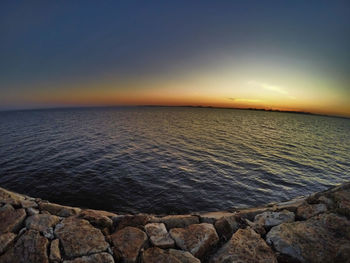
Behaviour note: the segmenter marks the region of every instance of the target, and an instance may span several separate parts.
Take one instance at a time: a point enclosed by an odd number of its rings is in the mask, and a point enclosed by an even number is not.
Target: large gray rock
[[[11,244],[13,243],[16,236],[16,234],[8,232],[9,233],[1,234],[0,237],[0,255],[4,253]]]
[[[258,263],[277,263],[276,257],[272,250],[260,236],[250,228],[245,229],[239,229],[225,245],[211,258],[210,263],[226,263],[230,262],[237,263],[245,262]]]
[[[133,227],[126,227],[111,235],[111,239],[114,246],[113,250],[116,257],[124,262],[131,263],[136,262],[141,249],[142,249],[147,241],[147,236],[144,232],[137,228]]]
[[[48,240],[44,237],[40,235],[38,231],[33,230],[29,230],[22,235],[17,241],[14,246],[7,250],[4,255],[0,256],[0,263],[48,263],[47,249],[48,245]]]
[[[312,263],[317,262],[333,262],[342,246],[346,245],[350,245],[350,222],[344,217],[333,214],[321,214],[306,221],[299,221],[291,223],[286,223],[273,227],[267,235],[265,240],[270,244],[279,252],[302,262],[308,262]]]
[[[26,228],[36,230],[44,234],[45,237],[52,239],[53,237],[53,227],[59,222],[60,218],[56,216],[47,214],[39,214],[28,217],[25,222]]]
[[[55,234],[59,239],[65,253],[69,257],[76,257],[88,254],[89,253],[96,253],[105,251],[109,246],[100,230],[95,228],[87,221],[82,219],[74,218],[66,218],[60,223],[56,226],[55,230]]]
[[[264,212],[255,216],[254,221],[256,223],[262,225],[267,228],[272,227],[278,225],[282,223],[293,222],[295,219],[295,215],[294,213],[287,210],[282,210],[284,211],[276,212],[269,212],[271,211]]]
[[[0,235],[1,233],[12,232],[17,232],[21,227],[24,220],[26,216],[26,212],[23,208],[19,209],[15,209],[10,205],[8,204],[0,208]]]
[[[68,260],[62,262],[64,263],[114,263],[114,259],[113,258],[110,254],[103,252],[104,253],[95,254],[87,256],[85,256],[73,259],[74,260]]]
[[[39,208],[42,210],[47,211],[51,214],[63,217],[67,217],[79,214],[79,213],[81,210],[80,208],[65,206],[60,205],[47,202],[40,202],[39,204]]]
[[[185,228],[174,228],[170,230],[170,235],[175,241],[178,247],[184,250],[188,251],[196,257],[201,258],[206,254],[216,245],[219,240],[219,238],[213,225],[206,223],[202,223],[200,224],[194,224],[189,226]]]
[[[162,223],[150,223],[144,226],[147,234],[150,238],[151,243],[155,246],[161,248],[169,248],[174,247],[175,243],[166,229],[165,225]]]

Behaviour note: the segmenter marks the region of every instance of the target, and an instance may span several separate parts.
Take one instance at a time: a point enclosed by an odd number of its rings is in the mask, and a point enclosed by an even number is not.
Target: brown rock
[[[166,229],[165,225],[162,223],[150,223],[145,226],[145,228],[146,232],[149,237],[152,244],[157,247],[164,248],[169,248],[174,247],[175,243]]]
[[[152,218],[150,215],[146,215],[140,214],[138,215],[128,215],[119,217],[117,221],[117,230],[119,230],[128,226],[143,228],[143,226],[150,222]]]
[[[59,217],[53,215],[45,214],[39,214],[28,217],[25,222],[26,226],[26,228],[36,230],[41,232],[47,235],[53,235],[52,231],[54,226],[60,221]]]
[[[60,205],[47,202],[40,202],[39,204],[39,208],[42,210],[47,211],[51,214],[63,217],[67,217],[79,214],[79,213],[81,210],[80,208],[65,206]]]
[[[196,258],[190,253],[186,251],[179,250],[173,249],[169,249],[168,252],[168,254],[173,256],[179,260],[183,263],[200,263],[200,260]]]
[[[178,247],[184,250],[188,251],[196,257],[201,259],[210,249],[216,245],[219,239],[214,227],[210,224],[206,223],[202,223],[200,224],[194,224],[189,226],[185,228],[174,228],[170,230],[170,235],[175,241]]]
[[[47,249],[48,245],[48,240],[40,235],[37,231],[33,230],[29,230],[20,237],[15,244],[13,248],[12,246],[4,255],[0,257],[0,262],[3,263],[48,263]]]
[[[39,210],[38,210],[34,208],[27,208],[26,210],[28,215],[30,216],[34,215],[39,214]]]
[[[59,239],[65,253],[69,257],[75,257],[85,255],[89,253],[95,253],[104,251],[108,248],[108,244],[100,230],[95,228],[87,221],[82,219],[74,218],[66,218],[60,223],[56,226],[55,230],[55,234]]]
[[[250,228],[245,229],[239,229],[225,245],[212,257],[210,262],[214,263],[237,262],[266,263],[277,263],[277,260],[272,250],[261,237]]]
[[[7,249],[13,242],[16,236],[16,234],[11,233],[7,232],[9,233],[1,234],[0,237],[0,255],[4,253]]]
[[[273,205],[274,210],[278,211],[283,210],[287,210],[292,212],[295,213],[298,207],[305,203],[306,203],[306,197],[300,197],[284,202],[277,203],[274,207]]]
[[[278,225],[282,223],[292,222],[296,219],[294,213],[287,210],[283,210],[279,212],[269,212],[271,211],[264,212],[255,216],[254,221],[256,223],[262,225],[267,228],[272,227]]]
[[[0,203],[4,203],[8,204],[15,205],[15,206],[20,205],[20,201],[23,200],[25,200],[25,198],[23,195],[17,194],[13,192],[12,192],[0,187]]]
[[[218,234],[220,238],[221,238],[224,240],[229,240],[234,232],[235,232],[240,228],[241,224],[239,223],[239,219],[234,215],[235,216],[230,216],[221,218],[216,221],[215,223],[215,227]]]
[[[273,245],[278,252],[285,254],[301,262],[333,262],[333,259],[336,257],[342,246],[350,245],[350,222],[344,217],[333,214],[324,214],[326,213],[313,217],[306,221],[299,221],[291,223],[286,223],[273,227],[267,235],[266,239],[269,244]]]
[[[114,253],[117,258],[129,263],[136,262],[140,251],[145,244],[147,240],[147,236],[144,232],[137,228],[133,227],[126,227],[111,235],[111,239],[114,246]]]
[[[235,215],[238,219],[238,217],[245,219],[249,219],[247,220],[253,221],[255,216],[258,214],[268,211],[273,211],[276,209],[272,207],[256,207],[254,208],[247,208],[241,209],[237,211],[236,211]]]
[[[212,212],[202,213],[199,215],[201,223],[207,223],[214,224],[217,220],[222,218],[225,217],[229,217],[234,216],[234,214],[230,212],[222,211],[218,211],[220,212]]]
[[[311,218],[311,217],[316,215],[327,211],[327,208],[325,204],[311,204],[311,205],[306,203],[305,205],[299,206],[296,213],[297,217],[303,219],[303,220]]]
[[[167,228],[168,229],[177,228],[181,228],[186,227],[193,224],[197,224],[199,223],[199,219],[197,216],[189,215],[170,215],[158,219],[159,221],[160,222],[165,224]]]
[[[49,257],[50,261],[56,262],[60,262],[61,259],[61,255],[59,247],[59,239],[56,239],[52,241],[50,247],[50,255]]]
[[[334,193],[333,195],[333,199],[336,201],[337,211],[344,215],[345,215],[348,217],[350,217],[350,189],[345,189],[347,190],[342,190]]]
[[[156,247],[154,247],[147,249],[143,254],[143,262],[146,263],[180,263],[182,262],[175,257],[169,254],[165,251],[161,249]]]
[[[88,209],[82,211],[79,216],[84,219],[87,220],[93,225],[100,228],[106,228],[104,227],[110,228],[113,226],[113,222],[112,219],[105,215],[110,213],[106,212],[106,214],[104,211],[92,210]]]
[[[24,209],[15,209],[10,205],[6,205],[0,208],[0,235],[1,233],[12,232],[17,232],[21,227],[24,220],[26,216],[26,213]]]
[[[114,263],[114,259],[113,258],[110,254],[103,252],[104,253],[95,254],[87,256],[85,256],[73,259],[74,260],[68,260],[62,262],[64,263]]]
[[[37,208],[38,206],[38,205],[35,201],[29,200],[21,200],[20,203],[23,209],[24,208]]]

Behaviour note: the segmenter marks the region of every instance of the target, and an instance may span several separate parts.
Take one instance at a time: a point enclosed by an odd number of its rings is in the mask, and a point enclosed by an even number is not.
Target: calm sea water
[[[223,109],[148,107],[131,107],[127,108],[95,108],[0,112],[0,186],[33,196],[64,204],[122,212],[183,213],[193,211],[211,211],[262,204],[274,201],[281,201],[323,189],[350,179],[350,119],[295,114]]]

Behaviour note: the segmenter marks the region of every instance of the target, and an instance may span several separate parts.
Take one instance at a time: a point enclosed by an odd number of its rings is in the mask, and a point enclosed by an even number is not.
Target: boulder
[[[169,254],[165,251],[161,249],[156,247],[152,247],[144,251],[142,258],[144,263],[180,263],[182,262],[175,257]]]
[[[152,216],[148,215],[140,214],[136,215],[131,215],[121,216],[116,218],[117,222],[117,229],[115,230],[119,230],[128,226],[135,227],[137,227],[141,229],[143,228],[143,226],[150,222],[151,222]]]
[[[0,256],[0,262],[3,263],[47,263],[49,262],[47,254],[48,240],[44,237],[40,235],[38,231],[33,230],[29,230],[22,235],[17,241],[14,246],[7,250],[4,255]]]
[[[76,258],[72,260],[66,260],[62,262],[64,263],[114,263],[114,261],[113,257],[109,254],[105,252],[102,253],[89,255],[77,258]]]
[[[21,227],[24,220],[26,216],[26,212],[23,208],[19,209],[15,209],[10,205],[8,204],[0,208],[0,235],[1,233],[12,232],[17,232]]]
[[[162,223],[150,223],[144,226],[147,234],[150,238],[150,240],[153,245],[157,247],[164,248],[169,248],[174,247],[175,243],[166,229],[165,225]]]
[[[13,192],[12,192],[0,187],[0,203],[10,204],[13,205],[18,206],[22,203],[19,202],[26,199],[25,198],[23,195],[17,194]]]
[[[28,215],[30,216],[34,215],[39,214],[39,210],[38,210],[34,208],[30,208],[32,207],[26,209]]]
[[[273,210],[276,211],[287,210],[291,212],[295,213],[298,207],[303,204],[306,203],[306,197],[300,197],[287,201],[278,203],[273,206]]]
[[[47,214],[38,214],[29,217],[26,219],[25,224],[27,229],[31,229],[36,230],[44,234],[45,237],[52,239],[53,237],[53,227],[59,222],[60,218],[56,216]]]
[[[21,203],[22,208],[37,208],[38,206],[38,205],[35,201],[29,200],[20,200],[20,205]]]
[[[222,218],[225,217],[229,217],[234,216],[234,214],[230,212],[222,211],[218,211],[220,212],[211,212],[203,213],[199,214],[201,224],[202,223],[207,223],[214,224],[217,220]]]
[[[1,234],[0,237],[0,255],[4,253],[11,244],[13,243],[16,236],[16,234],[8,232],[9,233]]]
[[[260,236],[260,235],[250,228],[245,229],[239,229],[225,245],[211,258],[210,262],[213,263],[240,262],[263,263],[277,263],[276,256],[272,250]]]
[[[294,213],[287,210],[283,210],[279,212],[269,212],[271,211],[264,212],[255,216],[254,220],[254,224],[255,223],[262,225],[266,228],[269,228],[278,225],[282,223],[292,222],[295,221],[295,215]]]
[[[168,230],[174,228],[181,228],[186,227],[193,224],[197,224],[199,223],[199,219],[197,216],[189,215],[170,215],[160,218],[159,218],[157,222],[160,222],[165,224]]]
[[[173,249],[169,249],[168,252],[169,255],[173,256],[179,260],[183,263],[200,263],[200,260],[192,255],[192,254],[186,251],[179,250]]]
[[[111,235],[111,240],[114,246],[113,250],[116,257],[124,262],[132,263],[137,261],[138,256],[140,251],[144,246],[147,241],[147,236],[144,232],[137,228],[133,227],[126,227]]]
[[[213,225],[206,223],[202,223],[200,224],[194,224],[189,226],[185,228],[174,228],[170,230],[170,235],[175,241],[178,247],[184,250],[188,251],[196,257],[201,258],[206,254],[216,245],[219,240],[219,238]]]
[[[215,222],[215,227],[218,234],[220,238],[221,238],[224,240],[229,240],[234,232],[236,232],[241,226],[241,225],[238,218],[234,215],[232,216],[222,217]]]
[[[341,247],[350,244],[350,222],[344,217],[332,213],[328,214],[324,213],[313,217],[305,221],[298,221],[291,223],[286,223],[273,227],[268,233],[265,240],[279,252],[301,262],[333,262],[334,258],[341,252]]]
[[[334,193],[333,195],[333,199],[335,200],[337,208],[337,212],[338,212],[349,217],[350,217],[350,189],[346,189]]]
[[[101,211],[88,209],[81,211],[81,212],[79,216],[80,217],[84,219],[89,221],[92,225],[101,228],[106,228],[104,227],[110,228],[113,226],[113,222],[112,219],[107,216],[109,214],[108,212],[106,213],[103,211]]]
[[[61,260],[61,255],[59,247],[59,239],[56,239],[52,241],[50,247],[50,255],[49,257],[50,261],[55,262],[60,262]]]
[[[61,223],[57,224],[55,230],[55,234],[59,239],[64,251],[66,256],[71,257],[76,257],[88,254],[89,253],[96,253],[105,251],[109,246],[105,240],[104,236],[100,230],[95,228],[87,221],[83,219],[73,218],[65,218]]]
[[[65,206],[60,205],[47,202],[40,202],[39,204],[39,208],[42,210],[47,211],[51,214],[58,216],[65,217],[67,217],[79,214],[79,213],[81,210],[80,208]]]
[[[310,218],[316,215],[327,211],[327,206],[324,204],[323,203],[319,204],[307,204],[307,203],[298,207],[296,214],[299,219],[305,220]]]

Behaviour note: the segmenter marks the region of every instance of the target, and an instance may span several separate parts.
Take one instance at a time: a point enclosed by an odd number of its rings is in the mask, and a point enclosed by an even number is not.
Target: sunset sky
[[[311,112],[350,116],[350,1],[297,1],[186,1],[0,1],[0,109],[14,109],[71,106],[126,105],[197,105],[227,107],[249,107],[307,111]]]

